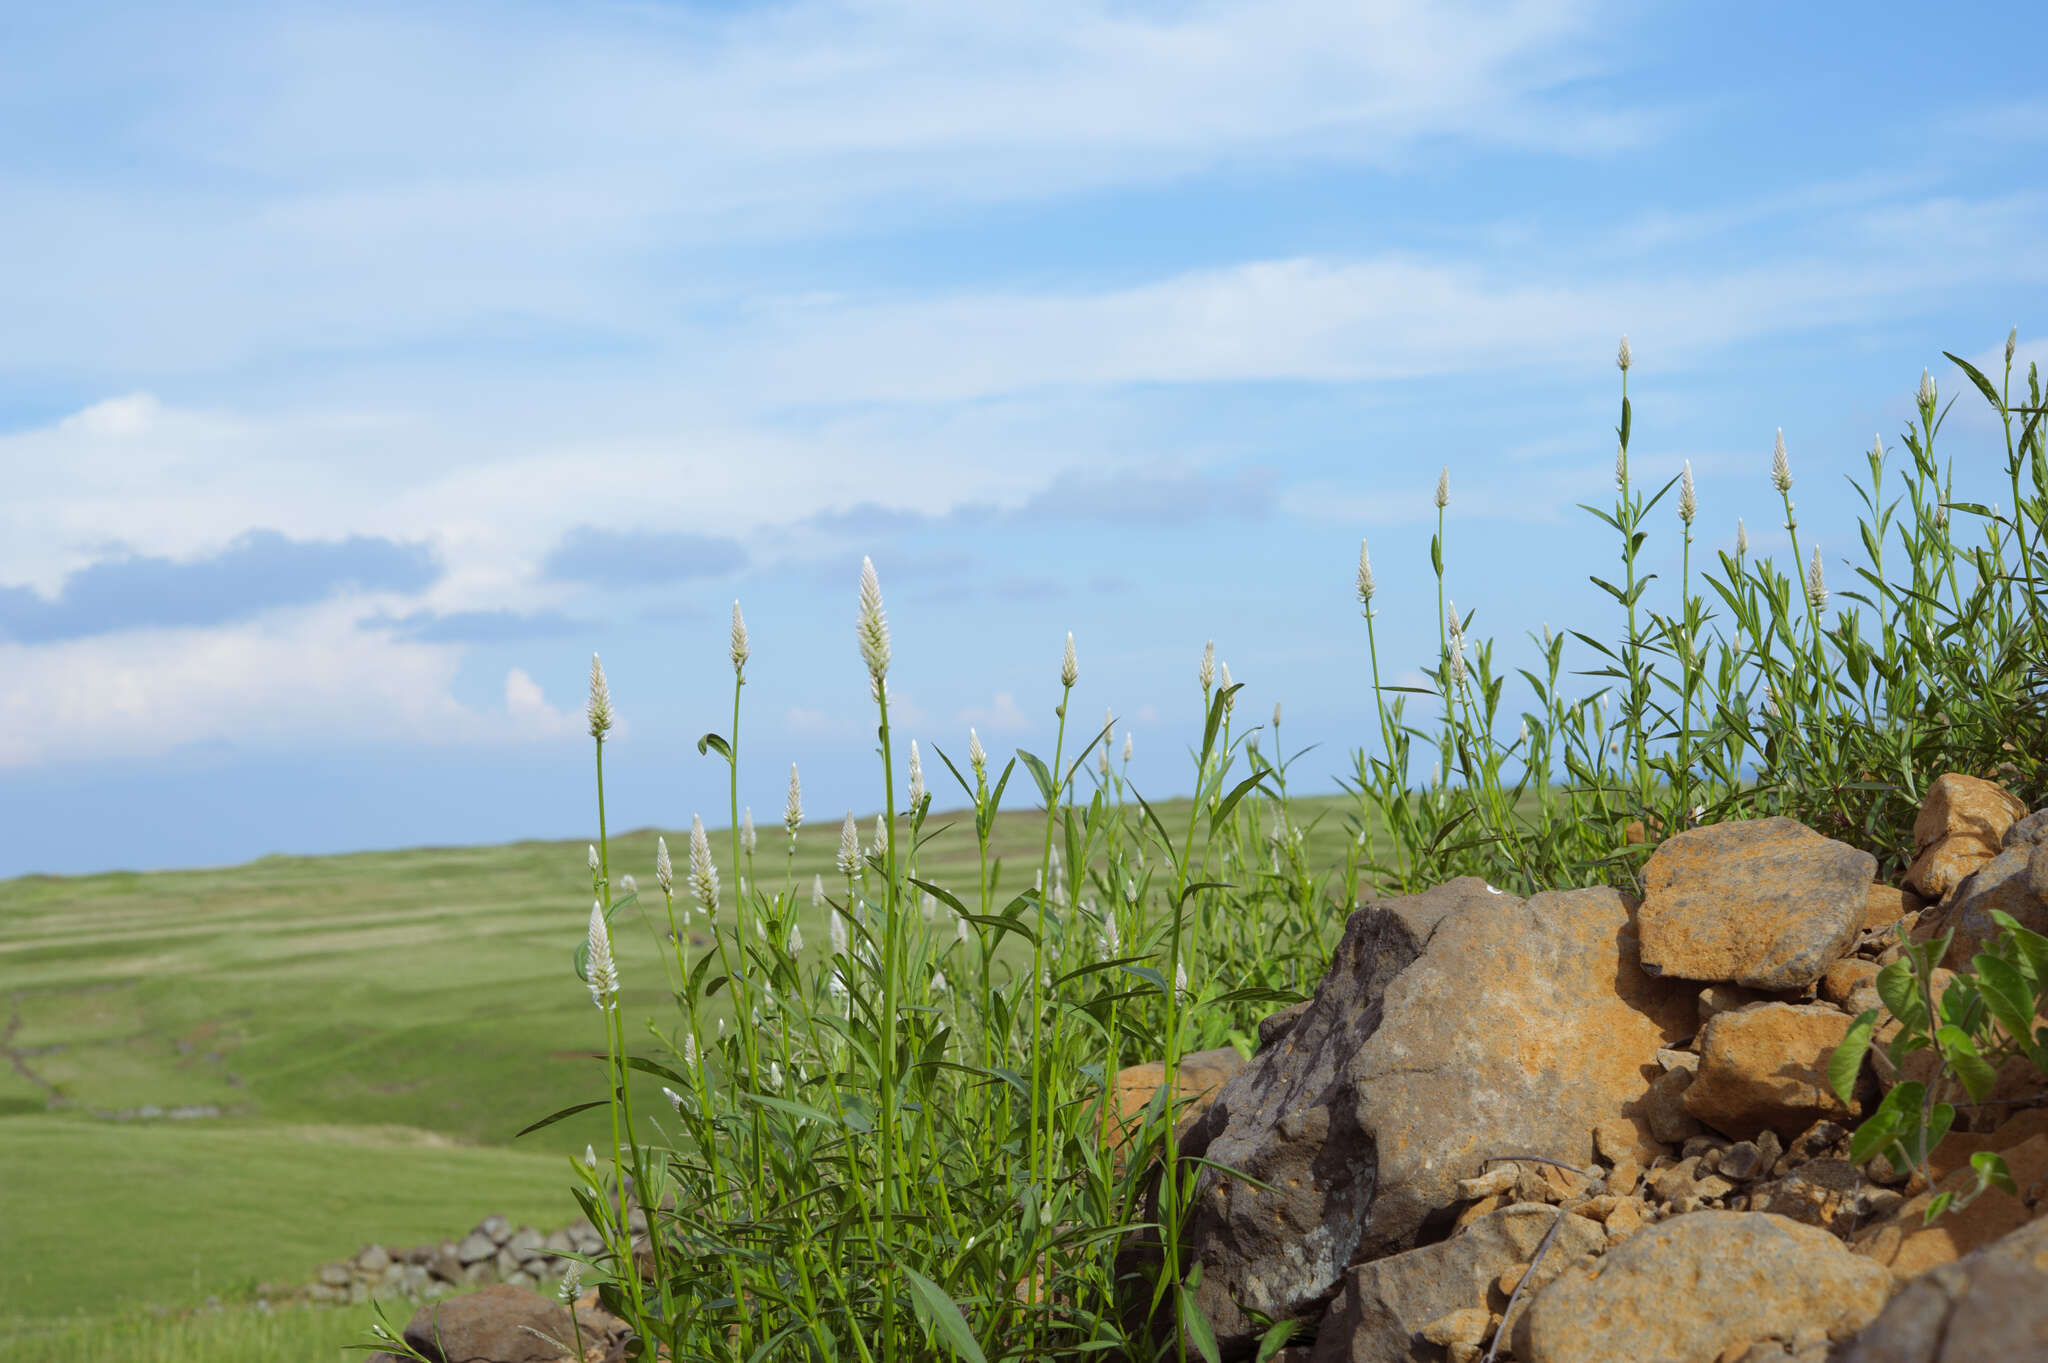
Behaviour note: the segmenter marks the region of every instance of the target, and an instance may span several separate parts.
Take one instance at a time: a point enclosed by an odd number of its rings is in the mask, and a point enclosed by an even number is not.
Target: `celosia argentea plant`
[[[928,878],[920,858],[934,835],[923,753],[910,743],[901,784],[890,714],[890,631],[874,566],[864,561],[854,619],[879,737],[881,815],[867,843],[850,813],[842,826],[837,883],[806,887],[830,918],[825,952],[804,951],[793,850],[804,817],[799,777],[791,770],[781,885],[762,886],[750,814],[738,807],[739,735],[750,645],[736,605],[731,640],[735,702],[729,731],[699,741],[730,768],[725,876],[700,817],[693,817],[684,876],[659,843],[654,876],[678,1013],[653,1054],[630,1053],[610,937],[623,912],[654,908],[615,884],[604,825],[602,757],[613,720],[605,672],[594,658],[588,715],[598,778],[599,835],[591,850],[593,901],[575,964],[599,1011],[608,1057],[608,1096],[555,1113],[528,1130],[593,1107],[611,1112],[611,1149],[574,1162],[579,1200],[608,1243],[586,1278],[635,1330],[643,1353],[683,1359],[982,1359],[1213,1354],[1176,1249],[1194,1168],[1157,1159],[1172,1126],[1163,1091],[1125,1134],[1107,1081],[1128,1062],[1161,1059],[1171,1075],[1184,1051],[1248,1039],[1260,1017],[1312,988],[1340,927],[1326,877],[1308,873],[1284,793],[1286,763],[1232,727],[1237,687],[1204,656],[1196,797],[1176,826],[1146,801],[1113,759],[1114,717],[1078,736],[1069,712],[1080,664],[1070,635],[1059,668],[1058,731],[1050,758],[1020,750],[998,768],[970,730],[964,765],[933,747],[972,811],[975,883],[951,886]],[[1021,774],[1045,812],[1029,886],[1006,887],[991,848],[998,812]],[[1118,1282],[1118,1248],[1141,1226],[1163,1229],[1164,1262]],[[633,1073],[662,1080],[668,1110],[634,1112]],[[1161,1344],[1156,1324],[1179,1316],[1185,1336]],[[1153,1180],[1163,1179],[1156,1223],[1144,1219]],[[1258,966],[1224,980],[1222,962],[1252,958]]]
[[[658,909],[613,874],[604,825],[602,762],[612,709],[595,660],[588,717],[597,760],[599,833],[578,968],[606,1032],[607,1094],[585,1107],[609,1110],[611,1147],[574,1164],[580,1200],[609,1245],[587,1274],[647,1353],[681,1360],[1150,1359],[1214,1353],[1176,1247],[1199,1164],[1159,1159],[1171,1139],[1170,1078],[1185,1051],[1249,1039],[1260,1016],[1314,988],[1352,903],[1470,873],[1525,892],[1598,883],[1633,887],[1640,860],[1662,835],[1697,823],[1782,812],[1873,852],[1888,875],[1901,869],[1925,787],[1949,769],[1996,776],[2032,805],[2048,793],[2048,730],[2039,708],[2037,660],[2048,655],[2048,464],[2038,372],[2028,370],[2028,401],[2011,401],[2013,337],[2002,386],[1951,356],[2004,423],[2004,465],[1959,471],[1934,453],[1945,410],[1923,374],[1900,468],[1879,438],[1862,462],[1860,556],[1835,572],[1794,513],[1795,466],[1781,432],[1755,480],[1785,530],[1791,568],[1754,553],[1742,518],[1711,556],[1694,538],[1708,501],[1686,465],[1652,488],[1640,481],[1623,341],[1612,504],[1584,509],[1616,534],[1615,568],[1593,578],[1608,624],[1590,631],[1532,633],[1525,709],[1507,709],[1492,644],[1452,602],[1450,470],[1438,476],[1431,553],[1437,645],[1420,688],[1383,683],[1377,582],[1362,544],[1355,577],[1376,702],[1377,750],[1354,754],[1349,851],[1340,870],[1316,867],[1288,788],[1277,707],[1267,755],[1233,713],[1240,688],[1208,649],[1199,668],[1201,738],[1185,818],[1147,803],[1112,759],[1114,717],[1085,731],[1068,710],[1081,669],[1070,638],[1059,670],[1058,733],[1050,758],[1021,751],[997,764],[970,731],[964,762],[930,748],[962,790],[976,847],[972,884],[934,879],[924,754],[891,731],[890,636],[875,570],[864,562],[854,620],[877,722],[881,813],[867,842],[849,813],[833,882],[795,883],[802,796],[792,770],[780,886],[737,799],[748,636],[736,605],[731,640],[735,701],[728,731],[699,743],[731,768],[724,848],[693,817],[684,876],[658,847]],[[677,1008],[636,1055],[620,1014],[612,936],[626,910],[658,923]],[[992,846],[998,813],[1020,772],[1044,811],[1028,885],[1007,885]],[[1119,1153],[1102,1132],[1118,1068],[1162,1059],[1169,1077]],[[1969,1063],[1954,1027],[1982,1054],[2003,1004],[1995,992],[1929,1007],[1926,1042]],[[1942,1113],[1902,1085],[1865,1143],[1884,1137],[1910,1157]],[[798,925],[800,894],[830,919],[825,942],[806,951]],[[629,1075],[660,1080],[667,1107],[635,1112]],[[1653,562],[1650,536],[1668,498],[1676,551]],[[1118,1248],[1148,1224],[1161,1252],[1119,1259]],[[2040,961],[1991,947],[2038,991]],[[1979,472],[1997,476],[1990,506],[1965,490]]]

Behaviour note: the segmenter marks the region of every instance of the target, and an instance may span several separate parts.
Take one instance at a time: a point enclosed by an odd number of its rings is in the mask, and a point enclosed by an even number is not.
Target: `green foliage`
[[[1851,1158],[1860,1163],[1882,1153],[1898,1172],[1916,1171],[1932,1186],[1936,1181],[1928,1159],[1957,1119],[1956,1096],[1980,1103],[1991,1096],[2002,1063],[2023,1058],[2048,1077],[2048,1028],[2033,1025],[2048,991],[2048,939],[2021,926],[2004,912],[1992,912],[2000,931],[1986,951],[1973,956],[1970,973],[1956,973],[1937,1000],[1933,991],[1935,970],[1950,948],[1952,932],[1916,944],[1901,934],[1900,957],[1881,971],[1876,984],[1886,1012],[1899,1024],[1883,1053],[1888,1074],[1897,1075],[1907,1056],[1932,1048],[1940,1057],[1931,1084],[1905,1079],[1894,1084],[1852,1137]],[[1861,1014],[1829,1060],[1830,1084],[1847,1104],[1871,1049],[1880,1015],[1874,1008]],[[2001,1155],[1982,1151],[1970,1159],[1975,1181],[1964,1192],[1940,1191],[1931,1200],[1924,1219],[1931,1224],[1944,1210],[1961,1210],[1992,1186],[2012,1194],[2017,1190]]]

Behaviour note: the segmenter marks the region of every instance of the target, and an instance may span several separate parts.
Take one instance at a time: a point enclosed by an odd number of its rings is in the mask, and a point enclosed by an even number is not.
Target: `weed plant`
[[[1781,813],[1871,851],[1896,874],[1924,787],[1948,769],[1997,776],[2033,804],[2048,778],[2038,700],[2048,483],[2038,373],[2011,402],[2012,339],[2002,387],[1950,356],[2004,423],[2003,506],[1960,500],[1953,462],[1936,445],[1947,411],[1926,374],[1898,450],[1874,443],[1859,481],[1861,551],[1840,591],[1794,513],[1792,463],[1780,436],[1767,481],[1792,546],[1789,566],[1753,554],[1738,520],[1732,552],[1695,545],[1700,503],[1690,469],[1654,488],[1633,475],[1625,339],[1612,503],[1584,509],[1616,535],[1618,564],[1592,582],[1610,603],[1600,631],[1534,635],[1523,710],[1508,709],[1494,646],[1450,600],[1451,477],[1439,476],[1431,553],[1440,646],[1421,689],[1384,684],[1372,563],[1362,545],[1356,578],[1376,696],[1378,750],[1353,754],[1350,853],[1340,871],[1312,869],[1290,798],[1278,708],[1269,730],[1235,711],[1240,688],[1206,649],[1188,706],[1201,727],[1188,817],[1170,826],[1115,760],[1114,715],[1098,726],[1069,713],[1080,664],[1070,636],[1058,675],[1057,733],[1051,753],[992,758],[970,730],[964,754],[901,744],[890,719],[890,634],[874,566],[864,563],[855,622],[876,724],[880,818],[866,839],[848,814],[834,882],[798,885],[791,852],[805,812],[793,770],[780,861],[737,804],[748,633],[734,607],[732,723],[699,743],[732,771],[724,847],[693,820],[685,867],[659,846],[652,897],[614,869],[605,833],[602,770],[611,712],[603,668],[593,659],[589,716],[599,792],[591,907],[577,961],[609,1059],[606,1095],[535,1124],[593,1107],[610,1113],[610,1146],[572,1162],[577,1195],[609,1246],[589,1267],[606,1305],[630,1321],[647,1356],[717,1361],[1215,1357],[1178,1242],[1202,1160],[1161,1159],[1172,1137],[1171,1080],[1184,1053],[1249,1038],[1260,1016],[1313,990],[1351,903],[1471,873],[1522,892],[1595,883],[1633,885],[1640,860],[1663,834],[1705,822]],[[666,928],[674,1012],[635,1032],[618,1009],[613,924],[625,910],[650,911]],[[995,816],[1022,793],[1043,811],[1036,862],[1020,869],[989,854]],[[1112,1079],[1122,1065],[1157,1058],[1169,1077],[1116,1151]],[[937,836],[977,840],[973,881],[938,884],[920,866]],[[960,822],[935,824],[928,774],[939,767],[961,790]],[[1660,587],[1645,546],[1660,527],[1678,538],[1678,578]],[[830,913],[829,941],[805,946],[795,925],[806,893]],[[666,1110],[633,1107],[632,1073],[663,1081]],[[1119,1255],[1147,1227],[1159,1253]],[[690,926],[701,915],[710,941],[693,950]]]

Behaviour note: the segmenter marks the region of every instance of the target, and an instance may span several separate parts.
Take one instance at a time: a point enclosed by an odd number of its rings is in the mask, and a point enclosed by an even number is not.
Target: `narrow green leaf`
[[[1241,780],[1219,803],[1210,820],[1210,831],[1212,838],[1241,800],[1271,773],[1267,770],[1261,770]]]
[[[1854,1087],[1870,1045],[1877,1019],[1877,1010],[1865,1010],[1855,1019],[1841,1043],[1833,1050],[1828,1062],[1828,1073],[1831,1087],[1845,1105],[1850,1104]]]
[[[631,1057],[626,1061],[629,1068],[653,1075],[667,1080],[673,1083],[687,1086],[692,1082],[674,1071],[650,1059],[643,1057]]]
[[[708,732],[701,736],[696,745],[700,755],[706,755],[708,749],[715,749],[729,764],[733,762],[733,755],[730,747],[726,740],[715,732]]]
[[[932,1280],[905,1264],[899,1266],[913,1289],[913,1300],[920,1318],[940,1335],[957,1356],[972,1363],[986,1363],[986,1359],[958,1306],[950,1296]]]
[[[1018,759],[1023,762],[1032,775],[1039,789],[1045,806],[1049,809],[1055,805],[1057,793],[1052,777],[1044,762],[1034,754],[1020,748],[1016,750]]]
[[[1932,1199],[1925,1211],[1923,1218],[1923,1226],[1931,1226],[1947,1209],[1953,1198],[1953,1193],[1944,1191],[1938,1194]]]
[[[1220,1363],[1220,1352],[1212,1329],[1189,1287],[1181,1285],[1177,1288],[1179,1300],[1181,1324],[1206,1363]]]
[[[593,1108],[606,1106],[610,1099],[589,1101],[573,1105],[559,1110],[531,1124],[515,1133],[515,1139],[544,1128],[568,1117]]]
[[[1255,1363],[1267,1363],[1279,1352],[1302,1324],[1293,1318],[1274,1323],[1262,1335],[1258,1346]]]
[[[1994,387],[1980,371],[1968,362],[1950,352],[1943,351],[1944,355],[1965,372],[1996,410],[2003,414],[2005,410],[2005,404]]]
[[[814,1121],[825,1127],[837,1129],[842,1125],[838,1119],[830,1113],[807,1104],[752,1092],[743,1092],[741,1096],[760,1105],[800,1119]]]

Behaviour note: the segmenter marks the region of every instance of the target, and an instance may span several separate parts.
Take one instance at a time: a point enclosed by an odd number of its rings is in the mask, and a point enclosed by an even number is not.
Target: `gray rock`
[[[318,1279],[321,1283],[331,1287],[345,1289],[353,1279],[349,1265],[341,1263],[330,1263],[321,1266],[318,1272]]]
[[[426,1266],[427,1272],[435,1279],[452,1284],[464,1281],[463,1273],[464,1265],[458,1256],[452,1251],[437,1251]]]
[[[498,1253],[498,1245],[482,1232],[473,1232],[460,1243],[455,1252],[455,1256],[460,1263],[466,1266],[490,1259]]]
[[[2037,1219],[1956,1261],[1938,1266],[1911,1280],[1849,1347],[1841,1363],[1975,1363],[2048,1357],[2048,1219]]]
[[[1447,1227],[1459,1180],[1479,1173],[1483,1159],[1509,1152],[1588,1164],[1593,1125],[1640,1099],[1655,1050],[1692,1032],[1695,989],[1647,977],[1637,966],[1630,902],[1607,888],[1515,899],[1467,877],[1422,894],[1370,905],[1351,915],[1327,976],[1291,1030],[1226,1086],[1181,1148],[1272,1185],[1272,1193],[1205,1168],[1187,1229],[1189,1256],[1204,1265],[1199,1297],[1227,1355],[1246,1353],[1258,1335],[1247,1309],[1277,1319],[1310,1317],[1330,1300],[1346,1266],[1412,1248],[1430,1225]]]
[[[497,1252],[493,1261],[498,1277],[503,1280],[519,1270],[520,1262],[517,1256],[508,1248],[501,1248]]]
[[[508,1219],[500,1215],[491,1215],[477,1225],[476,1232],[485,1235],[498,1245],[503,1245],[510,1239],[514,1230]]]
[[[2048,843],[2048,808],[2033,812],[2014,822],[2004,835],[2002,842],[2002,849]]]
[[[550,1255],[559,1256],[575,1252],[577,1247],[577,1242],[567,1230],[557,1230],[548,1235],[543,1246]]]
[[[1860,929],[1877,865],[1871,854],[1818,834],[1793,819],[1776,817],[1723,823],[1683,831],[1662,842],[1643,868],[1644,898],[1639,915],[1643,969],[1654,974],[1731,983],[1764,990],[1799,989],[1819,979],[1828,966],[1850,950]]]
[[[356,1267],[366,1273],[380,1276],[392,1261],[391,1257],[382,1245],[371,1244],[359,1252],[353,1261]]]
[[[2048,932],[2048,842],[2030,840],[2011,844],[1958,886],[1956,899],[1937,925],[1937,929],[1953,929],[1955,935],[1943,963],[1951,969],[1968,969],[1971,961],[2001,930],[1991,917],[1993,910],[2010,914],[2022,926],[2036,932]]]
[[[541,1250],[545,1242],[545,1238],[542,1233],[530,1227],[520,1227],[506,1243],[506,1247],[522,1260],[533,1256]]]
[[[1548,1205],[1524,1203],[1506,1207],[1479,1218],[1449,1240],[1349,1268],[1336,1298],[1323,1321],[1308,1363],[1440,1363],[1444,1349],[1417,1336],[1422,1327],[1452,1312],[1468,1308],[1505,1307],[1507,1300],[1494,1285],[1505,1271],[1528,1262],[1561,1213]],[[1587,1218],[1568,1213],[1522,1296],[1523,1310],[1536,1292],[1575,1262],[1604,1245],[1603,1227]]]
[[[1309,1007],[1312,1000],[1304,1000],[1265,1017],[1258,1024],[1259,1051],[1269,1049],[1283,1039]]]
[[[1878,1315],[1889,1292],[1890,1276],[1882,1266],[1854,1254],[1825,1231],[1767,1214],[1701,1211],[1673,1217],[1636,1233],[1605,1255],[1567,1270],[1537,1296],[1532,1306],[1510,1325],[1515,1355],[1523,1363],[1647,1363],[1662,1360],[1708,1363],[1764,1340],[1791,1341],[1803,1346],[1811,1339],[1846,1340]]]

